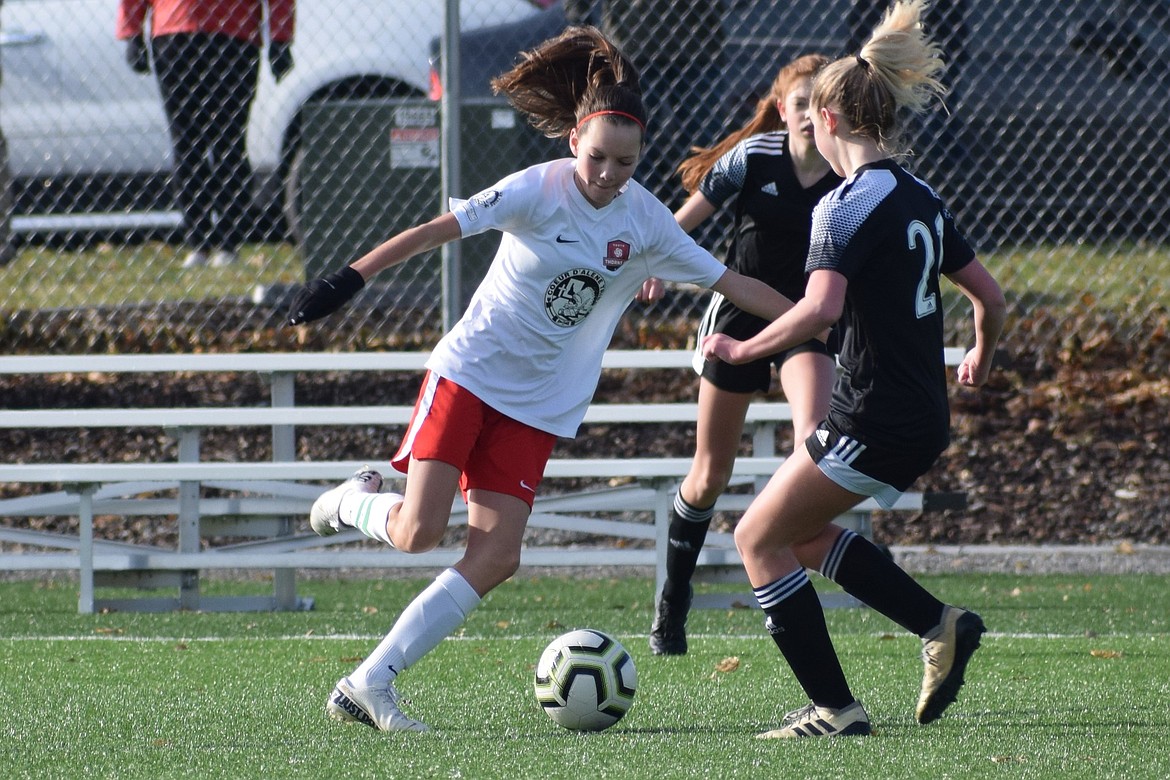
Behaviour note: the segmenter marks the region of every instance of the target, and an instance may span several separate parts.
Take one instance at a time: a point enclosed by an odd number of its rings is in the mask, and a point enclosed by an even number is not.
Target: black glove
[[[125,54],[126,61],[135,72],[142,74],[148,74],[151,72],[148,49],[143,38],[140,35],[127,40],[127,46]]]
[[[338,310],[364,287],[365,282],[362,276],[351,267],[347,266],[341,270],[309,282],[296,293],[290,308],[288,325],[298,325],[322,318]]]
[[[271,71],[275,79],[279,82],[293,69],[294,65],[290,42],[273,42],[269,44],[268,56]]]

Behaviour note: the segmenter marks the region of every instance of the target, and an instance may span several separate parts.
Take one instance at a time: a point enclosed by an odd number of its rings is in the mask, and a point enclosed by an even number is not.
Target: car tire
[[[289,235],[296,246],[302,246],[304,239],[304,231],[302,223],[302,180],[305,163],[305,149],[298,143],[294,150],[290,153],[287,168],[284,179],[283,200],[283,212]]]

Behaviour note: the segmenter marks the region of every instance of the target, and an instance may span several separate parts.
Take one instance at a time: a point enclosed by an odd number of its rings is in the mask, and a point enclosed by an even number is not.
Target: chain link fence
[[[347,313],[300,336],[279,326],[293,285],[349,262],[393,233],[443,211],[444,186],[464,198],[520,167],[568,153],[566,144],[539,137],[487,85],[517,54],[564,28],[567,19],[596,23],[609,31],[642,67],[652,120],[648,151],[637,176],[672,207],[685,197],[672,171],[693,144],[707,145],[746,120],[781,65],[804,53],[849,54],[885,6],[865,0],[667,2],[663,0],[552,3],[523,0],[298,0],[292,48],[283,47],[285,0],[204,0],[189,5],[219,8],[203,28],[253,29],[245,45],[179,57],[164,18],[137,19],[148,3],[111,0],[3,0],[0,10],[3,62],[0,118],[7,154],[10,237],[0,237],[0,347],[4,352],[183,351],[192,349],[429,348],[466,300],[494,254],[496,236],[462,241],[457,258],[423,255],[376,279]],[[1164,0],[1070,0],[1063,2],[936,0],[926,20],[948,54],[949,106],[914,127],[910,165],[940,191],[1009,293],[1016,322],[1040,317],[1066,328],[1091,308],[1127,337],[1147,338],[1152,317],[1164,322],[1170,212],[1161,184],[1169,172],[1170,1]],[[627,332],[639,341],[683,345],[691,335],[706,298],[694,290],[675,289],[656,307],[631,307]],[[443,85],[438,55],[449,5],[462,16],[457,78]],[[247,157],[232,156],[230,98],[247,106],[247,120],[239,122]],[[731,216],[723,213],[695,235],[719,254]],[[951,343],[964,341],[962,300],[953,296]],[[458,108],[459,127],[444,140],[444,106]],[[228,71],[243,75],[225,87]]]

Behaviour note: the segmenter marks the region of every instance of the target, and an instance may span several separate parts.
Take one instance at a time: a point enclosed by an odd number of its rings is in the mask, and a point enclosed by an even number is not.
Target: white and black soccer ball
[[[592,629],[578,629],[559,636],[548,645],[540,657],[535,670],[534,689],[537,701],[550,718],[563,727],[575,731],[600,731],[611,726],[623,717],[633,704],[637,681],[634,662],[620,642],[605,633]]]

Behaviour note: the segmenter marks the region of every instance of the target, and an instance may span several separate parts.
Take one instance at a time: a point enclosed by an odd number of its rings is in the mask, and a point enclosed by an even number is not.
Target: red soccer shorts
[[[391,462],[396,470],[408,474],[410,460],[439,460],[461,470],[460,486],[466,502],[468,490],[483,489],[518,497],[531,507],[556,439],[555,435],[529,426],[494,410],[472,393],[453,382],[428,371],[418,397],[407,434]]]

